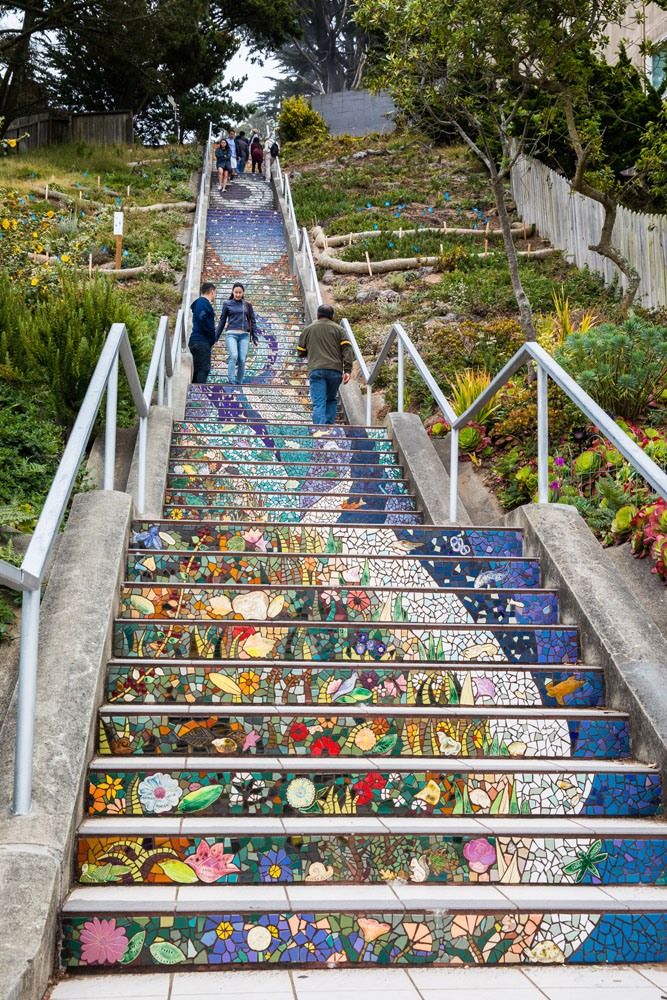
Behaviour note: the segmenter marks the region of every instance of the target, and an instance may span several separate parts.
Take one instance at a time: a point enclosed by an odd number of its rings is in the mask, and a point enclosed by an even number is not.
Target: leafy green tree
[[[371,34],[361,29],[354,21],[354,0],[297,0],[298,32],[275,52],[275,58],[283,73],[282,78],[274,79],[274,88],[260,96],[260,104],[276,111],[282,100],[296,96],[308,96],[358,88],[361,84],[373,38]]]
[[[149,111],[154,125],[162,111],[166,131],[174,120],[164,100],[168,94],[176,99],[183,121],[197,118],[193,106],[201,104],[200,119],[212,103],[235,113],[238,107],[232,97],[243,81],[222,84],[225,67],[242,43],[261,49],[280,45],[296,28],[291,0],[246,0],[242,5],[228,0],[30,0],[23,4],[0,5],[0,13],[15,10],[18,26],[0,35],[0,62],[4,54],[5,70],[0,69],[0,114],[10,118],[17,113],[20,88],[31,73],[45,85],[51,102],[70,111],[130,109],[136,114]],[[3,111],[3,96],[11,111]]]
[[[385,55],[375,64],[374,82],[389,89],[397,105],[412,119],[463,141],[486,167],[495,199],[522,329],[527,339],[536,338],[532,311],[519,275],[517,251],[513,241],[506,201],[506,186],[515,158],[527,149],[531,120],[527,99],[536,86],[548,90],[561,104],[576,163],[581,161],[570,127],[571,113],[586,91],[581,85],[582,73],[588,84],[591,53],[603,42],[608,25],[622,18],[628,0],[493,0],[447,0],[357,0],[355,17],[362,28],[382,34]],[[604,231],[598,245],[609,256],[609,239]],[[581,171],[574,176],[581,185]]]

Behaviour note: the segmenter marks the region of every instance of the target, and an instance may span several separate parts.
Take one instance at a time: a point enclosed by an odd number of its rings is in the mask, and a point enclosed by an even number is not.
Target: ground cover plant
[[[478,165],[461,146],[435,146],[416,133],[400,132],[389,137],[341,138],[285,145],[282,162],[292,174],[294,205],[301,224],[322,226],[327,237],[365,232],[374,234],[335,249],[339,260],[368,262],[416,257],[414,269],[387,275],[326,274],[325,282],[339,317],[347,316],[366,358],[374,359],[394,319],[403,324],[446,394],[461,411],[524,342],[508,268],[498,241],[492,194]],[[531,252],[545,246],[529,229],[516,233],[519,249],[532,255],[520,257],[521,280],[532,305],[539,341],[606,410],[624,421],[631,435],[663,468],[667,462],[667,325],[662,317],[637,314],[623,322],[616,288],[607,289],[596,275],[569,265],[560,254],[537,259]],[[601,540],[608,545],[632,538],[636,553],[650,556],[662,574],[663,537],[656,527],[652,492],[553,384],[549,392],[551,500],[575,505]],[[490,410],[461,434],[461,447],[507,510],[537,498],[535,383],[525,372],[516,374]],[[433,437],[446,435],[448,427],[422,380],[406,365],[406,407],[420,414]],[[384,393],[387,409],[396,407],[395,369],[386,364],[377,385]],[[438,257],[436,265],[422,266],[422,257]],[[452,228],[472,230],[467,235],[452,235]],[[506,197],[511,214],[515,210],[509,190]],[[481,258],[483,250],[499,252]]]

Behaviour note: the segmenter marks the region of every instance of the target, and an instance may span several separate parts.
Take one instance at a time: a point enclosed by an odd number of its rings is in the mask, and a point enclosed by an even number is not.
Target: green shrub
[[[556,359],[596,401],[603,408],[612,415],[634,420],[645,415],[650,402],[659,398],[667,386],[667,328],[659,327],[633,316],[620,325],[605,324],[586,333],[571,335],[556,353]]]
[[[154,331],[153,321],[137,317],[121,292],[102,276],[93,280],[81,279],[75,275],[63,274],[59,291],[46,297],[30,310],[21,290],[6,281],[0,283],[0,361],[13,378],[48,387],[52,402],[52,414],[62,425],[71,426],[78,412],[111,325],[116,322],[126,323],[134,355],[140,370],[144,368],[150,356],[150,333]],[[127,392],[120,394],[127,408]]]
[[[23,388],[19,384],[0,380],[0,526],[24,527],[34,521],[52,481],[60,459],[63,447],[63,432],[56,422],[46,389]]]
[[[323,137],[328,134],[329,129],[323,117],[313,109],[304,97],[299,96],[285,99],[282,104],[279,118],[278,131],[282,142],[286,142]]]

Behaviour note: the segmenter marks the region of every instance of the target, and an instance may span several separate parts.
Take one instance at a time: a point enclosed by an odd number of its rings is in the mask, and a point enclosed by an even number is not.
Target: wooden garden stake
[[[49,187],[48,183],[46,183],[45,188],[45,200],[48,201],[49,191]]]
[[[93,272],[93,258],[92,253],[89,253],[88,259],[88,263],[89,277],[92,278]]]
[[[130,195],[130,185],[128,185],[127,188],[127,196],[129,199]]]
[[[122,262],[122,248],[124,225],[124,216],[122,211],[114,211],[113,225],[113,229],[116,242],[115,265],[116,270],[120,270]]]
[[[489,246],[489,241],[486,237],[484,247],[484,251],[485,255],[488,254]]]
[[[373,277],[373,273],[370,259],[368,251],[366,251],[365,254],[367,264],[369,273],[370,276]]]
[[[99,174],[97,177],[97,187],[98,191],[100,190],[101,186],[101,178]]]

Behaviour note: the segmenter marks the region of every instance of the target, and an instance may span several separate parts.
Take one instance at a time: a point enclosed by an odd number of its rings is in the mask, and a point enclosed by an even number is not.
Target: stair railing
[[[103,490],[114,490],[117,428],[118,375],[120,358],[139,422],[136,508],[139,515],[144,514],[148,431],[148,421],[152,400],[157,388],[157,404],[164,405],[165,390],[169,406],[173,396],[173,375],[179,370],[186,329],[185,318],[189,304],[196,256],[203,227],[202,218],[210,185],[210,150],[213,130],[211,124],[205,146],[196,221],[194,225],[182,308],[178,312],[174,336],[169,343],[167,316],[160,319],[145,384],[142,388],[125,323],[114,323],[109,331],[30,542],[19,567],[0,559],[0,585],[22,593],[13,811],[19,816],[28,813],[31,807],[34,734],[41,600],[41,589],[49,560],[72,494],[80,466],[95,426],[102,402],[106,398]]]
[[[367,403],[366,426],[371,424],[370,392],[395,341],[397,345],[398,412],[404,412],[405,384],[405,354],[409,356],[415,367],[450,426],[450,486],[449,509],[450,521],[456,522],[458,510],[459,433],[506,384],[513,375],[525,365],[536,366],[538,498],[540,504],[549,504],[549,471],[548,386],[550,378],[615,448],[658,495],[667,500],[667,475],[544,349],[534,341],[524,343],[464,413],[457,415],[402,325],[397,322],[393,324],[376,360],[369,372],[348,321],[342,320],[367,386]]]

